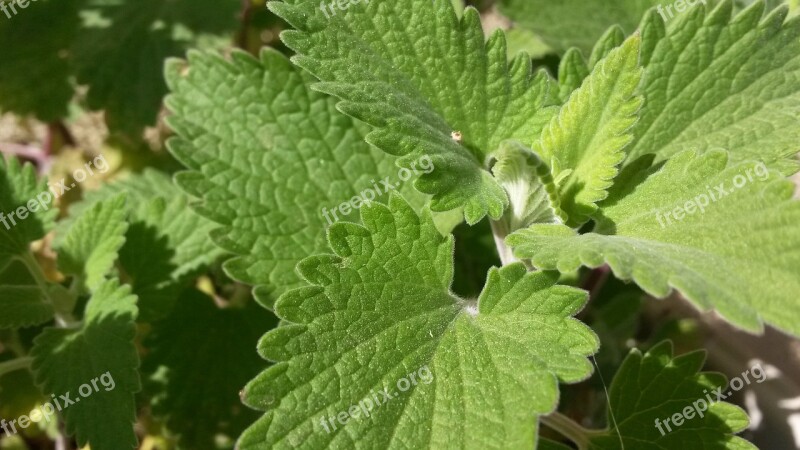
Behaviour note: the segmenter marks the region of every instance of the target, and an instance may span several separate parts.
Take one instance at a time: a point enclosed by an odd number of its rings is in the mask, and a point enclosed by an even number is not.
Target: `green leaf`
[[[89,86],[87,101],[91,109],[105,109],[106,119],[112,131],[120,131],[135,136],[140,135],[144,127],[155,124],[156,118],[167,90],[162,71],[164,60],[169,57],[182,56],[186,48],[195,43],[198,35],[207,33],[231,35],[236,28],[241,2],[234,0],[176,0],[165,2],[161,0],[87,0],[82,16],[93,19],[82,30],[73,47],[75,71],[79,82]]]
[[[198,274],[220,259],[224,252],[211,242],[209,235],[216,227],[214,223],[191,210],[188,196],[179,190],[168,175],[148,168],[142,173],[123,180],[104,185],[101,189],[87,193],[85,199],[71,207],[69,217],[59,224],[59,229],[65,232],[99,204],[120,195],[126,195],[125,214],[130,226],[125,234],[125,243],[119,251],[119,263],[124,275],[138,297],[139,319],[143,321],[151,321],[164,316],[169,312],[183,288]],[[62,237],[56,240],[58,246],[64,246]]]
[[[460,17],[463,13],[465,6],[464,0],[451,0],[454,9]]]
[[[797,151],[800,129],[796,126],[800,104],[800,17],[786,20],[786,7],[777,8],[762,19],[764,4],[760,0],[733,18],[731,1],[726,0],[708,14],[703,7],[693,8],[670,20],[669,28],[656,10],[648,13],[641,26],[642,44],[642,63],[645,69],[642,91],[647,98],[634,131],[636,138],[628,152],[628,161],[633,161],[644,154],[655,153],[658,160],[668,159],[683,150],[693,149],[702,153],[718,147],[728,150],[733,161],[760,160],[786,174],[798,170],[797,162],[793,157]]]
[[[535,32],[549,45],[561,53],[572,47],[576,47],[588,54],[606,30],[613,25],[620,25],[626,32],[633,32],[641,18],[648,9],[659,4],[659,0],[619,0],[608,2],[577,0],[563,0],[559,1],[543,0],[500,0],[500,11],[519,25]]]
[[[87,212],[81,215],[69,229],[61,246],[57,248],[59,269],[65,274],[79,276],[86,287],[93,291],[106,280],[106,276],[110,274],[115,262],[118,258],[118,252],[125,242],[125,234],[128,229],[125,206],[126,199],[125,195],[118,195],[106,201],[97,203]]]
[[[215,448],[215,438],[222,433],[232,440],[259,416],[255,411],[242,407],[239,393],[245,384],[261,370],[263,362],[253,350],[253,344],[265,330],[272,328],[276,321],[266,310],[251,301],[245,308],[218,308],[211,297],[189,288],[181,296],[174,311],[164,320],[153,324],[153,329],[144,344],[149,350],[144,359],[142,371],[150,376],[155,392],[153,399],[153,413],[157,418],[165,417],[168,430],[178,436],[179,448],[192,450]]]
[[[134,394],[141,389],[137,369],[139,362],[133,339],[135,335],[136,297],[130,294],[130,289],[111,279],[99,286],[87,305],[83,323],[76,328],[49,328],[36,338],[31,354],[34,358],[33,368],[37,382],[47,394],[53,394],[53,404],[57,401],[65,420],[67,433],[75,436],[79,446],[91,445],[92,450],[115,450],[135,448],[137,440],[133,427],[136,416]],[[75,404],[68,404],[64,394]]]
[[[599,39],[591,53],[588,63],[579,49],[573,47],[567,51],[562,58],[559,64],[558,73],[559,96],[562,102],[566,102],[572,92],[579,88],[585,78],[586,78],[599,62],[606,58],[611,51],[621,45],[625,40],[625,34],[621,27],[617,26],[613,26],[607,30],[605,34]]]
[[[579,88],[585,78],[589,76],[591,70],[580,51],[576,48],[572,48],[564,54],[559,64],[558,75],[558,95],[562,102],[566,102],[573,91]]]
[[[616,25],[609,28],[597,42],[592,50],[588,64],[589,69],[593,69],[597,64],[608,56],[612,50],[622,45],[625,40],[625,32],[620,26]]]
[[[264,336],[258,348],[262,356],[277,362],[249,384],[243,393],[246,404],[270,411],[241,437],[238,448],[244,450],[295,447],[306,448],[418,448],[439,447],[510,448],[531,449],[537,441],[537,416],[553,411],[558,400],[558,381],[569,383],[585,379],[592,370],[586,356],[598,349],[595,334],[571,316],[583,307],[587,295],[576,288],[555,285],[556,273],[528,273],[521,263],[490,271],[486,287],[477,301],[457,298],[449,291],[453,276],[453,239],[440,236],[427,212],[420,217],[399,196],[391,196],[388,207],[377,203],[361,209],[363,226],[343,222],[330,227],[329,238],[333,254],[310,257],[299,264],[298,270],[311,285],[286,292],[276,304],[276,313],[287,323]],[[361,401],[377,397],[369,416],[355,418],[344,425],[335,419]],[[385,389],[390,399],[378,393]]]
[[[241,3],[235,0],[76,0],[31,0],[25,9],[17,8],[18,13],[7,20],[4,13],[0,13],[0,58],[4,63],[4,69],[0,75],[0,106],[20,114],[34,114],[42,120],[51,121],[66,116],[68,103],[74,95],[73,77],[81,84],[90,87],[85,99],[91,108],[105,111],[105,116],[112,132],[120,132],[139,138],[145,126],[154,125],[166,91],[162,70],[165,58],[182,55],[189,46],[195,47],[209,40],[208,36],[223,36],[227,38],[235,32]]]
[[[3,313],[0,317],[0,329],[17,328],[42,324],[53,318],[55,313],[54,306],[43,293],[22,261],[17,260],[10,263],[7,267],[0,269],[0,309]]]
[[[580,235],[565,226],[537,225],[511,235],[506,242],[513,247],[518,257],[527,258],[537,267],[570,272],[582,265],[595,268],[607,263],[618,278],[634,281],[652,296],[666,297],[674,287],[701,310],[714,309],[734,324],[747,330],[761,331],[763,321],[796,335],[800,335],[800,306],[796,294],[800,289],[800,279],[797,275],[800,258],[800,202],[792,201],[794,185],[774,172],[768,172],[764,164],[729,162],[726,152],[711,151],[699,156],[694,152],[684,152],[675,156],[640,185],[621,184],[601,206],[602,215],[592,233]]]
[[[47,184],[44,180],[37,181],[34,167],[29,164],[22,166],[17,159],[11,158],[6,162],[4,158],[0,157],[0,269],[4,268],[12,257],[20,255],[28,251],[29,244],[34,241],[40,239],[52,228],[57,210],[51,209],[53,196],[47,189]]]
[[[69,48],[80,28],[79,7],[81,0],[37,0],[28,2],[25,10],[15,2],[5,2],[7,13],[0,12],[0,59],[2,66],[0,73],[0,108],[22,115],[31,114],[44,121],[52,121],[67,115],[67,105],[74,95],[70,77]],[[11,3],[16,7],[12,11]]]
[[[234,52],[229,62],[215,55],[192,52],[187,63],[174,60],[167,65],[167,77],[173,93],[166,101],[173,114],[168,121],[179,137],[168,141],[170,152],[192,171],[178,174],[177,181],[186,192],[203,200],[196,210],[222,226],[212,233],[213,240],[226,250],[239,256],[226,262],[225,269],[234,279],[257,286],[256,297],[268,308],[285,289],[302,285],[294,267],[304,257],[327,250],[324,228],[337,220],[358,220],[354,212],[363,202],[358,199],[382,198],[388,189],[384,182],[401,191],[411,188],[410,179],[403,185],[405,175],[423,174],[434,169],[431,159],[423,158],[414,162],[416,169],[397,171],[392,158],[364,143],[365,126],[337,112],[332,98],[308,89],[310,78],[293,67],[287,58],[273,50],[265,50],[258,59],[241,52]]]
[[[513,60],[516,55],[521,52],[526,52],[530,57],[535,59],[544,57],[552,52],[552,49],[548,46],[535,34],[526,29],[520,28],[512,28],[505,31],[507,42],[509,59]]]
[[[606,190],[611,184],[618,171],[617,166],[625,157],[624,149],[633,139],[630,129],[636,123],[637,115],[643,100],[634,94],[640,82],[642,70],[638,65],[639,37],[635,36],[630,38],[620,47],[610,52],[607,58],[598,63],[592,72],[579,89],[572,93],[567,102],[542,132],[541,138],[534,144],[533,150],[549,164],[555,177],[561,180],[558,187],[561,206],[573,225],[582,224],[597,208],[595,203],[607,196]],[[565,178],[560,175],[567,170],[571,171]]]
[[[445,0],[402,0],[353,4],[344,11],[324,11],[313,0],[288,0],[284,2],[269,2],[268,7],[298,29],[282,33],[283,41],[298,54],[293,61],[323,81],[314,88],[338,96],[340,110],[375,127],[366,140],[388,153],[401,156],[398,163],[405,167],[422,155],[429,155],[437,170],[422,176],[414,186],[422,192],[433,195],[431,207],[434,211],[445,211],[463,206],[467,223],[474,224],[487,215],[495,219],[501,216],[508,203],[505,193],[486,170],[491,156],[505,139],[514,139],[524,143],[532,143],[554,111],[547,107],[549,83],[544,71],[533,77],[530,58],[521,53],[511,63],[507,61],[506,41],[502,31],[496,31],[486,42],[481,26],[478,11],[467,7],[462,18],[457,17],[450,2]]]
[[[790,15],[796,15],[798,12],[798,7],[800,4],[797,0],[764,0],[766,6],[769,11],[783,5],[789,6]],[[756,2],[760,1],[762,0],[735,0],[734,4],[735,8],[740,9],[746,8]]]
[[[727,380],[721,373],[699,372],[705,362],[705,352],[699,351],[673,357],[672,343],[665,341],[644,354],[634,349],[625,360],[613,380],[610,391],[609,422],[611,429],[602,434],[593,436],[589,448],[593,450],[628,448],[651,450],[679,448],[688,450],[713,448],[734,450],[757,449],[753,444],[733,435],[747,428],[749,421],[745,412],[732,404],[717,400],[716,392],[718,388],[724,397],[730,395],[730,390],[726,391]],[[682,422],[678,427],[672,419],[676,414]]]
[[[0,329],[7,328],[17,328],[41,324],[53,318],[55,312],[53,306],[46,298],[41,290],[38,286],[14,285],[4,285],[0,287],[0,306],[3,312],[0,318]]]
[[[188,196],[178,191],[177,186],[171,185],[170,189],[160,193],[173,195],[156,195],[144,201],[130,212],[133,222],[126,236],[126,243],[120,251],[120,265],[139,300],[139,320],[150,322],[169,313],[182,289],[193,282],[197,276],[219,261],[225,253],[211,241],[210,234],[216,225],[190,209]],[[149,252],[142,252],[141,248],[147,248]]]

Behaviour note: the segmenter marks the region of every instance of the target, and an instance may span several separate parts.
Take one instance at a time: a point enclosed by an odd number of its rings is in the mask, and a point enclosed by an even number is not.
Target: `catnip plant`
[[[2,146],[0,178],[0,448],[38,449],[51,440],[61,448],[126,449],[430,448],[435,449],[757,449],[740,395],[755,392],[775,373],[758,360],[725,376],[716,371],[693,327],[712,316],[747,334],[775,332],[790,342],[800,335],[800,203],[794,198],[800,136],[800,24],[793,1],[513,0],[469,2],[452,0],[285,0],[246,2],[236,21],[237,2],[40,0],[0,24],[0,109],[42,122],[47,139],[40,153],[20,144]],[[104,111],[105,134],[91,151],[74,130],[93,111]],[[691,305],[672,321],[652,312],[663,305]],[[28,30],[41,33],[13,49],[3,45]],[[44,64],[29,78],[16,71],[30,67],[32,59]],[[57,13],[66,20],[43,26]]]

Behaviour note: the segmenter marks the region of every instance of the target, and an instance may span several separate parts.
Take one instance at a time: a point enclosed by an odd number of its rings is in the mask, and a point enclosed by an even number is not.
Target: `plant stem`
[[[46,158],[46,155],[42,149],[34,146],[20,144],[9,142],[0,143],[0,152],[13,156],[21,157],[33,160],[37,162],[37,164],[42,164]]]
[[[589,447],[589,438],[594,432],[581,426],[568,417],[558,412],[555,412],[551,414],[540,418],[542,423],[557,432],[566,437],[576,444],[579,450],[587,450]]]
[[[1,363],[0,364],[0,376],[21,369],[30,367],[33,361],[33,357],[22,357]]]
[[[38,263],[30,252],[26,252],[21,255],[17,256],[17,259],[24,264],[40,289],[47,295],[48,293],[47,285],[48,283]]]
[[[505,266],[520,261],[513,254],[512,250],[506,245],[504,241],[508,233],[505,230],[501,224],[495,221],[490,221],[494,239],[496,246],[502,265]]]
[[[605,265],[590,271],[583,283],[583,289],[590,293],[590,299],[594,299],[598,296],[609,276],[610,271],[609,266]]]
[[[57,436],[55,438],[55,444],[56,450],[72,450],[72,446],[70,443],[70,439],[67,438],[65,427],[65,423],[63,421],[59,421]]]
[[[21,255],[17,255],[16,259],[22,262],[26,267],[45,297],[52,304],[56,313],[56,317],[58,324],[65,327],[76,323],[77,322],[71,314],[74,305],[74,301],[64,302],[53,298],[50,291],[49,284],[44,275],[38,263],[33,256],[31,252],[26,252]]]
[[[24,357],[27,353],[21,342],[18,330],[13,330],[9,341],[4,343],[6,347],[16,354],[17,357]]]

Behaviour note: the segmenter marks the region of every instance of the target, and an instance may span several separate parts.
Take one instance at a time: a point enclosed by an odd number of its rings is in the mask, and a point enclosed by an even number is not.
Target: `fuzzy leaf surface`
[[[586,378],[592,370],[586,357],[598,348],[594,333],[571,316],[583,307],[586,293],[574,288],[554,285],[557,277],[554,273],[528,273],[520,263],[489,271],[488,283],[476,302],[459,299],[449,292],[453,276],[453,240],[438,233],[428,212],[418,215],[403,199],[392,195],[388,207],[377,203],[361,209],[363,225],[338,223],[328,231],[333,254],[313,256],[300,263],[298,270],[310,285],[287,292],[277,301],[276,312],[287,324],[267,333],[259,344],[260,354],[277,362],[249,384],[244,393],[245,403],[268,411],[239,441],[239,449],[308,448],[533,448],[537,439],[537,416],[554,410],[558,396],[557,382],[575,382]],[[325,425],[325,420],[374,395],[378,402],[368,417]]]
[[[508,194],[511,204],[499,221],[492,222],[490,235],[496,240],[501,240],[514,231],[525,228],[535,223],[565,223],[566,215],[560,207],[560,200],[557,187],[550,167],[534,152],[517,141],[505,141],[495,155],[497,160],[492,167],[493,175]],[[502,263],[513,261],[513,255],[508,247],[497,248]],[[467,251],[479,254],[485,252],[476,247]],[[492,247],[496,247],[496,243],[492,242]],[[464,245],[462,241],[457,245]],[[471,278],[478,278],[474,274]]]
[[[612,50],[621,45],[625,40],[625,34],[621,27],[617,26],[613,26],[607,30],[605,34],[598,40],[593,49],[588,62],[581,51],[576,48],[572,48],[567,51],[562,58],[559,64],[558,73],[558,88],[559,96],[562,102],[566,102],[569,97],[574,91],[580,87],[584,80],[601,60],[605,59]]]
[[[394,159],[364,143],[365,126],[336,111],[334,99],[309,89],[310,77],[293,67],[288,59],[274,51],[264,51],[258,59],[238,51],[228,61],[211,54],[191,53],[188,62],[173,61],[168,65],[167,76],[173,93],[166,102],[174,114],[168,121],[179,136],[169,142],[170,151],[191,171],[177,175],[178,184],[187,192],[201,199],[197,211],[222,226],[211,233],[215,243],[237,256],[226,262],[225,268],[234,279],[257,286],[256,295],[261,303],[270,307],[283,290],[301,285],[294,268],[302,258],[327,250],[324,228],[337,220],[358,220],[355,212],[343,214],[340,205],[353,202],[356,196],[369,197],[368,190],[378,199],[388,191],[412,188],[394,166]],[[418,163],[417,174],[423,174],[425,169]]]
[[[797,152],[800,129],[796,126],[800,115],[800,17],[787,18],[787,7],[779,7],[764,16],[765,6],[762,1],[756,2],[740,13],[734,16],[732,1],[725,0],[708,13],[704,7],[694,7],[671,20],[668,27],[656,10],[647,14],[640,28],[642,39],[642,64],[645,68],[642,92],[646,99],[639,121],[634,128],[635,139],[628,152],[628,161],[633,161],[645,154],[655,153],[658,160],[667,159],[684,150],[708,151],[717,148],[728,150],[733,161],[760,160],[785,174],[796,171],[798,166],[794,156]]]
[[[614,25],[619,25],[628,33],[633,32],[644,14],[649,8],[659,4],[659,0],[618,0],[606,2],[599,1],[571,0],[552,1],[548,0],[500,0],[500,11],[521,26],[535,32],[554,49],[563,52],[575,46],[588,56],[595,44],[608,28]]]
[[[675,156],[641,183],[629,182],[619,184],[604,203],[600,205],[602,213],[593,232],[580,235],[565,226],[537,225],[511,235],[506,241],[518,257],[527,258],[537,267],[570,272],[581,266],[598,267],[607,263],[619,279],[634,281],[648,293],[657,297],[666,297],[674,287],[701,310],[714,309],[732,323],[747,330],[761,331],[763,321],[795,335],[800,335],[800,304],[796,301],[800,283],[798,268],[800,263],[800,202],[792,200],[794,185],[776,172],[767,170],[765,165],[750,162],[736,163],[730,161],[726,152],[715,150],[701,155],[688,151]]]
[[[618,171],[617,167],[625,158],[624,148],[632,141],[631,127],[636,123],[638,112],[642,104],[642,98],[634,95],[641,79],[641,69],[638,65],[640,39],[636,36],[630,38],[620,47],[611,51],[607,57],[596,65],[591,73],[577,90],[571,94],[566,103],[544,129],[540,139],[533,145],[533,150],[549,164],[556,179],[562,178],[558,187],[561,206],[573,225],[582,224],[597,208],[595,203],[607,196],[606,190],[611,184]],[[566,170],[571,172],[565,177],[559,176]]]
[[[508,63],[505,37],[500,30],[485,40],[477,10],[468,7],[460,19],[448,0],[399,0],[356,4],[333,15],[320,9],[319,3],[311,0],[289,0],[269,3],[271,9],[297,29],[282,33],[283,41],[299,54],[292,60],[322,81],[314,87],[338,97],[340,110],[375,127],[367,137],[367,141],[390,154],[401,156],[398,163],[405,167],[423,154],[433,158],[436,170],[421,177],[415,185],[419,191],[433,195],[431,207],[435,212],[464,207],[464,218],[472,225],[487,215],[498,219],[508,204],[507,196],[486,169],[490,156],[504,140],[513,139],[530,144],[554,111],[547,107],[549,84],[545,73],[533,76],[529,57],[521,54]]]

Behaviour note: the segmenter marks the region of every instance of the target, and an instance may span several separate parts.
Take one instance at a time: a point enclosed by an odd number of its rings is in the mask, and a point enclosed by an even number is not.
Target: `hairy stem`
[[[45,160],[47,156],[41,148],[30,145],[26,145],[9,142],[0,143],[0,152],[7,155],[25,158],[35,161],[40,164]]]
[[[77,322],[72,315],[75,302],[72,298],[67,299],[55,298],[51,295],[51,291],[47,280],[38,263],[29,251],[15,258],[24,264],[47,300],[52,304],[56,313],[56,319],[59,325],[63,327],[71,326]]]
[[[0,377],[8,373],[18,370],[30,367],[33,361],[33,357],[23,357],[0,363]]]
[[[504,241],[508,233],[503,225],[495,221],[491,221],[491,226],[495,243],[497,248],[498,254],[503,266],[505,266],[520,261],[513,254],[512,250],[506,245]]]
[[[552,429],[570,440],[577,445],[578,450],[586,450],[589,448],[590,436],[598,432],[586,429],[568,417],[558,412],[555,412],[549,415],[540,417],[541,423]]]

